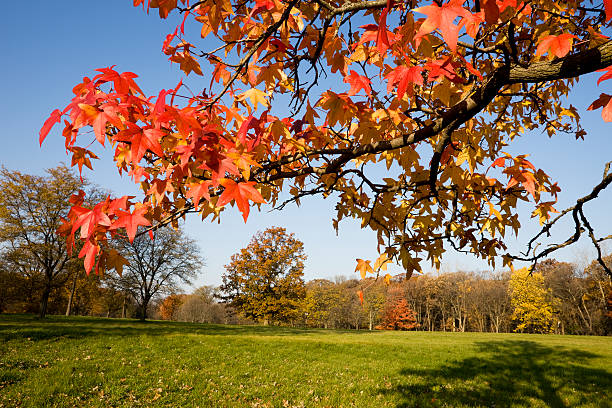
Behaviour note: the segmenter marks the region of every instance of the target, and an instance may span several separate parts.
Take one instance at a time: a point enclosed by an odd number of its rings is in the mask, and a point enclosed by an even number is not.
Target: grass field
[[[30,316],[0,315],[0,407],[87,406],[258,407],[435,407],[440,406],[533,407],[612,407],[612,338],[506,334],[338,331],[261,327],[205,325],[157,321],[142,323],[130,320],[52,317],[45,321],[39,321]]]

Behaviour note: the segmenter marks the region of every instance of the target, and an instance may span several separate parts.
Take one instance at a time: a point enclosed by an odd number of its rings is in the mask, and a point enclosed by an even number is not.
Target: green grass
[[[612,338],[507,334],[337,331],[262,327],[205,325],[155,321],[143,323],[130,320],[52,317],[43,322],[29,316],[0,315],[0,407],[29,406],[34,407],[57,406],[288,407],[424,407],[435,406],[538,407],[612,407]]]

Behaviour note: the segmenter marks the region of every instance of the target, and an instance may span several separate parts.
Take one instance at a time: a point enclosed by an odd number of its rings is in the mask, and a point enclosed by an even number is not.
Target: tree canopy
[[[223,276],[223,283],[219,288],[223,300],[228,301],[231,306],[249,318],[260,319],[266,324],[276,321],[288,322],[296,318],[301,311],[302,302],[306,294],[303,278],[304,262],[306,258],[303,247],[303,243],[280,227],[271,227],[254,235],[248,246],[232,256],[230,264],[226,265],[226,272]]]
[[[111,148],[119,171],[128,173],[145,195],[139,203],[131,197],[108,198],[91,209],[77,196],[63,230],[67,235],[81,234],[87,271],[97,263],[109,268],[121,260],[108,255],[108,238],[123,229],[132,241],[139,225],[154,228],[176,222],[188,213],[197,212],[204,218],[218,219],[228,203],[237,206],[246,221],[252,206],[281,207],[309,196],[333,197],[338,201],[333,226],[350,217],[376,232],[381,258],[399,262],[409,275],[426,261],[437,267],[448,248],[472,254],[494,265],[500,256],[506,266],[514,260],[535,262],[586,234],[598,250],[599,264],[612,276],[601,257],[600,238],[584,214],[583,206],[611,184],[612,176],[607,166],[601,182],[572,206],[554,217],[558,185],[527,159],[527,154],[511,155],[505,149],[520,135],[539,128],[551,135],[569,133],[580,139],[586,136],[580,124],[580,112],[565,98],[583,75],[603,69],[599,82],[612,78],[612,41],[608,40],[612,3],[603,1],[452,0],[448,1],[348,0],[202,0],[134,0],[134,5],[159,11],[159,17],[176,19],[177,28],[166,37],[161,50],[189,76],[200,75],[211,82],[195,92],[179,81],[149,97],[137,86],[136,74],[103,67],[74,87],[74,98],[65,108],[54,110],[39,132],[41,144],[53,126],[61,121],[67,150],[74,166],[92,168],[91,142]],[[522,200],[530,203],[543,228],[520,256],[506,253],[505,236],[521,227],[515,210]],[[576,231],[557,244],[542,249],[537,243],[560,217],[572,216]],[[612,121],[612,96],[603,93],[588,109],[602,109],[603,120]],[[192,37],[194,26],[202,39]]]
[[[71,266],[76,269],[75,258],[67,246],[65,240],[55,233],[70,210],[70,204],[66,199],[84,187],[74,173],[64,165],[47,170],[47,176],[37,176],[1,168],[0,173],[0,255],[7,269],[19,275],[42,279],[42,288],[39,312],[40,317],[44,318],[47,312],[49,296],[57,281],[58,276],[67,272]],[[95,189],[91,189],[91,196],[100,195]]]

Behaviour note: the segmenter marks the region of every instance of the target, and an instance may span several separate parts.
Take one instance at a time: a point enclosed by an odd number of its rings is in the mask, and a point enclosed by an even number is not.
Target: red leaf
[[[93,244],[88,239],[84,244],[79,254],[79,258],[85,257],[84,264],[85,270],[88,276],[95,262],[95,258],[99,251],[99,246]]]
[[[104,112],[100,112],[93,121],[93,125],[94,133],[98,142],[104,146],[105,142],[106,130],[106,124],[108,120],[108,115]]]
[[[143,129],[133,126],[131,128],[121,131],[115,136],[115,140],[118,141],[129,142],[131,146],[132,156],[132,162],[136,164],[143,158],[146,153],[148,149],[159,156],[163,156],[163,152],[159,143],[159,138],[166,134],[160,129]]]
[[[50,131],[54,124],[59,122],[62,114],[58,109],[55,109],[50,116],[45,122],[39,133],[39,144],[42,145],[42,143]]]
[[[148,226],[151,225],[150,221],[143,216],[147,213],[147,207],[136,208],[131,214],[129,211],[124,211],[118,210],[117,212],[119,216],[115,222],[110,226],[109,230],[115,230],[119,228],[125,228],[130,242],[134,242],[133,241],[137,232],[138,226],[144,225]]]
[[[612,122],[612,95],[602,93],[599,98],[592,103],[586,110],[594,110],[603,107],[602,113],[602,117],[604,121],[608,122]]]
[[[598,85],[603,81],[612,78],[612,65],[608,67],[600,70],[597,70],[597,72],[606,72],[606,73],[602,75],[599,79],[597,83]]]
[[[237,137],[241,144],[245,146],[247,145],[247,133],[249,129],[259,126],[259,120],[251,115],[245,119],[242,123],[240,128],[237,134]]]
[[[606,22],[612,19],[612,0],[605,0],[603,1],[604,5],[606,18]]]
[[[380,17],[379,24],[377,34],[377,48],[381,55],[385,53],[390,46],[389,38],[387,34],[387,26],[386,19],[388,12],[388,7],[383,10]]]
[[[411,83],[419,85],[423,85],[423,78],[421,74],[424,68],[416,66],[410,67],[403,65],[396,68],[385,77],[388,81],[387,90],[389,94],[393,88],[397,83],[397,96],[401,99]]]
[[[491,167],[504,167],[506,159],[506,157],[499,157],[492,163]]]
[[[207,180],[200,183],[192,184],[187,192],[186,197],[191,198],[196,210],[198,209],[199,203],[202,197],[203,197],[210,202],[210,198],[209,189],[211,185],[211,180]]]
[[[497,23],[500,14],[500,10],[497,4],[497,0],[481,0],[481,7],[484,9],[485,21],[490,24],[494,24]]]
[[[358,290],[360,291],[357,291],[357,293],[359,297],[361,305],[363,305],[364,301],[363,291],[362,290]]]
[[[253,182],[247,182],[237,183],[230,179],[222,179],[220,182],[225,188],[218,201],[217,206],[221,207],[233,200],[234,200],[239,210],[242,212],[244,221],[246,222],[250,210],[248,201],[250,200],[256,203],[264,203],[265,201],[259,192],[253,186],[257,183]]]
[[[110,226],[111,222],[107,214],[103,211],[103,207],[106,202],[100,202],[92,210],[78,206],[73,206],[70,211],[70,215],[76,215],[76,218],[73,224],[71,233],[75,233],[77,229],[81,229],[80,235],[82,239],[89,239],[98,225],[105,226]]]
[[[456,49],[460,27],[452,23],[458,17],[464,17],[468,15],[469,11],[461,7],[465,0],[452,0],[440,7],[434,4],[414,9],[414,11],[427,15],[427,19],[421,24],[420,28],[415,37],[417,39],[438,29],[439,29],[444,40],[452,51],[455,51]]]
[[[550,35],[543,38],[538,45],[536,52],[536,55],[543,55],[547,53],[553,54],[559,58],[566,56],[571,50],[574,38],[578,38],[574,35],[565,33],[557,36]]]
[[[371,90],[370,81],[367,77],[359,75],[355,70],[351,70],[350,75],[344,77],[344,83],[350,83],[351,87],[348,93],[349,97],[350,96],[356,95],[362,88],[368,96],[371,96]]]
[[[163,52],[167,55],[171,55],[172,53],[169,49],[170,44],[175,37],[176,37],[178,30],[178,26],[177,26],[173,33],[167,35],[162,45],[162,52]],[[176,49],[176,47],[172,47],[172,51]]]

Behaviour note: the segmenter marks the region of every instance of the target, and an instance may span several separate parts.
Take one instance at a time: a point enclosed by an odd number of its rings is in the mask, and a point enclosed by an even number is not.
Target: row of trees
[[[302,243],[282,227],[272,227],[255,235],[249,245],[233,256],[223,276],[223,284],[215,291],[208,288],[205,293],[168,297],[161,306],[173,312],[161,314],[166,318],[191,321],[226,323],[234,310],[245,318],[265,324],[274,323],[330,328],[409,329],[451,331],[507,332],[511,331],[572,334],[606,334],[612,332],[612,286],[609,278],[598,262],[594,261],[586,268],[579,268],[572,264],[550,260],[540,263],[534,271],[523,269],[494,274],[460,272],[435,275],[418,275],[406,280],[403,274],[388,280],[369,278],[363,280],[340,278],[334,280],[320,279],[304,282],[303,271],[306,258]],[[217,319],[210,318],[214,310],[219,310]],[[604,259],[612,265],[612,255]],[[201,312],[194,311],[197,303]]]
[[[121,268],[102,274],[86,274],[82,263],[77,258],[77,254],[82,255],[83,246],[79,241],[71,252],[67,246],[65,238],[58,235],[74,201],[82,196],[82,183],[66,166],[48,169],[46,176],[36,176],[2,169],[0,173],[0,311],[38,313],[43,318],[47,313],[84,314],[147,318],[152,300],[159,296],[176,291],[180,283],[189,283],[203,264],[198,247],[179,230],[159,228],[152,237],[140,236],[131,241],[118,233],[112,241],[112,253],[115,259],[120,259]],[[100,197],[105,195],[99,189],[86,185],[90,196]]]
[[[215,289],[208,287],[189,295],[172,295],[165,299],[160,308],[162,318],[185,321],[209,323],[269,323],[299,326],[344,329],[371,329],[445,331],[515,332],[604,335],[612,333],[612,287],[602,268],[595,262],[583,270],[569,263],[550,260],[543,263],[532,273],[525,269],[497,274],[459,272],[434,275],[429,274],[414,276],[407,280],[402,276],[395,276],[389,284],[370,278],[364,281],[337,276],[334,280],[316,279],[298,285],[299,296],[278,315],[272,309],[265,312],[265,305],[277,303],[271,291],[266,299],[266,288],[253,289],[254,296],[243,293],[240,303],[232,303],[223,292],[223,287]],[[229,303],[218,303],[222,298]],[[606,259],[612,264],[612,256]]]

